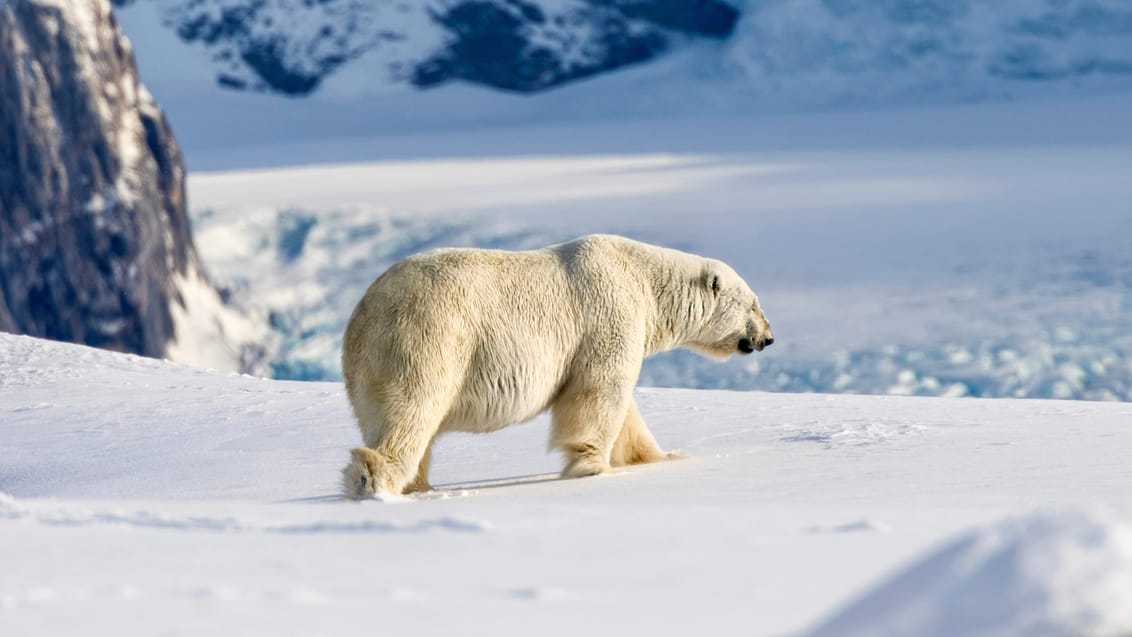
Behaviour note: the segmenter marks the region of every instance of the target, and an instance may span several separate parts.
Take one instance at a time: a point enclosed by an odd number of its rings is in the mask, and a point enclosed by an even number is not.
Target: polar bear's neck
[[[628,251],[634,260],[639,262],[644,279],[646,298],[652,298],[654,306],[646,308],[646,356],[680,347],[688,343],[701,328],[706,316],[706,309],[698,288],[702,267],[702,258],[675,250],[633,242]]]

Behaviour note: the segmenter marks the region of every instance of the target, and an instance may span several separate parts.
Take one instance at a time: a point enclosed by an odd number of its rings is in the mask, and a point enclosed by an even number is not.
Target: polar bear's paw
[[[342,483],[344,496],[348,499],[361,500],[374,498],[377,493],[390,493],[389,489],[382,484],[385,472],[385,464],[380,456],[372,450],[367,448],[356,448],[351,451],[351,462],[343,469]]]
[[[577,478],[611,473],[613,470],[609,464],[599,457],[591,456],[580,456],[571,461],[562,472],[562,477],[567,478]]]

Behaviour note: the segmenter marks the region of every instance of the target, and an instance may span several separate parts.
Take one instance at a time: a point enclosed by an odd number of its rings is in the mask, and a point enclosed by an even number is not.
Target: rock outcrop
[[[0,2],[0,329],[150,356],[165,356],[180,338],[182,360],[232,368],[241,366],[239,353],[228,344],[224,354],[207,353],[223,335],[217,295],[200,274],[185,204],[184,172],[179,148],[163,114],[140,82],[129,43],[119,30],[107,0],[19,0]],[[202,344],[186,352],[186,338]],[[185,289],[203,298],[184,299]]]

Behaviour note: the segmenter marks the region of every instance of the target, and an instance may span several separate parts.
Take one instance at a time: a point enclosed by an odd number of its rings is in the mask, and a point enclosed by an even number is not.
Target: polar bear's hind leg
[[[634,401],[630,407],[624,423],[616,440],[611,456],[611,465],[615,467],[637,464],[649,463],[658,461],[683,457],[683,452],[664,452],[657,443],[654,437],[645,424]]]

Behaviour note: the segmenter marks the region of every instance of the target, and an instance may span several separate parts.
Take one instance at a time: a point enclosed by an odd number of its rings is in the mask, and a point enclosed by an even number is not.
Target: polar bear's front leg
[[[617,438],[611,456],[611,465],[615,467],[636,464],[641,464],[682,457],[682,452],[664,452],[660,447],[644,422],[634,401],[631,404],[623,425]]]
[[[567,463],[561,476],[575,478],[611,472],[610,459],[618,433],[626,417],[631,401],[630,393],[621,391],[612,393],[606,388],[580,388],[564,393],[555,403],[552,409],[552,434],[550,446],[565,452]]]

